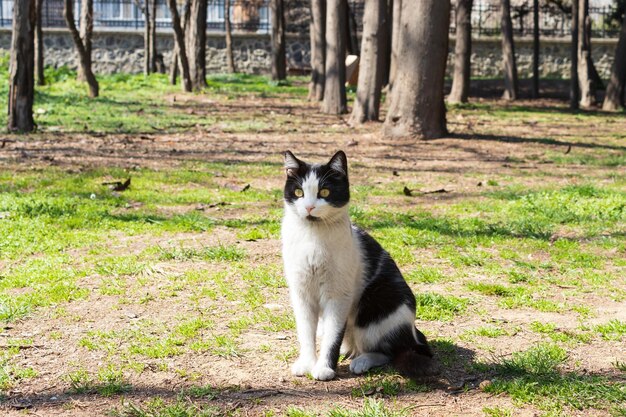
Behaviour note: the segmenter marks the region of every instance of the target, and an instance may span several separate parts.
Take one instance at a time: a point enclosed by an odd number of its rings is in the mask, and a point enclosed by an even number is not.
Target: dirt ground
[[[549,163],[550,155],[593,154],[600,152],[617,155],[626,151],[623,138],[597,144],[594,138],[606,138],[606,131],[626,133],[626,117],[612,117],[610,126],[583,122],[573,128],[555,125],[551,121],[475,116],[456,111],[448,114],[449,138],[425,141],[383,139],[378,122],[353,129],[347,125],[347,117],[319,115],[316,105],[293,100],[248,98],[235,101],[218,100],[205,96],[179,96],[173,105],[193,108],[195,112],[239,118],[281,119],[281,123],[256,132],[232,133],[220,126],[173,134],[69,134],[49,132],[1,138],[0,163],[4,168],[23,172],[53,165],[72,174],[96,167],[148,168],[167,171],[196,160],[233,164],[264,162],[277,164],[276,176],[253,179],[252,187],[267,189],[281,188],[281,152],[289,148],[306,160],[323,161],[337,149],[345,150],[353,167],[352,183],[387,183],[406,176],[423,190],[445,189],[453,192],[420,196],[413,200],[398,198],[395,204],[428,206],[479,196],[482,189],[476,184],[494,176],[515,178],[531,187],[547,179],[527,172],[545,172],[551,184],[570,184],[572,175],[602,179],[611,169],[624,176],[624,167]],[[198,310],[188,300],[191,294],[184,290],[175,298],[154,299],[151,303],[119,306],[114,296],[93,292],[89,299],[67,303],[62,317],[55,309],[42,308],[28,318],[6,325],[1,336],[34,338],[35,344],[22,350],[16,362],[40,370],[37,377],[20,381],[0,407],[5,416],[85,416],[108,415],[130,403],[145,404],[157,396],[173,402],[185,387],[209,385],[216,388],[212,395],[190,399],[192,404],[217,406],[219,415],[257,416],[272,412],[283,413],[293,406],[322,413],[335,406],[359,409],[365,399],[352,393],[366,388],[366,377],[350,375],[347,361],[340,364],[337,380],[321,382],[291,376],[288,362],[276,358],[293,353],[296,344],[294,331],[267,332],[252,330],[240,335],[241,347],[254,353],[226,358],[206,353],[187,352],[167,359],[167,370],[160,369],[160,360],[147,361],[146,368],[127,377],[132,390],[109,397],[96,394],[73,394],[64,375],[76,364],[105,364],[109,353],[82,349],[79,343],[87,331],[131,328],[138,319],[163,322]],[[402,392],[394,396],[383,391],[366,393],[365,397],[383,398],[388,406],[416,416],[482,416],[484,406],[514,409],[513,416],[539,416],[537,406],[514,404],[509,396],[488,394],[479,388],[481,381],[462,365],[450,364],[439,377],[429,381],[428,392]],[[148,245],[178,241],[205,246],[232,242],[244,248],[252,262],[267,265],[281,264],[279,240],[242,241],[233,230],[218,226],[209,233],[167,234],[146,242],[139,236],[122,236],[111,244],[111,254],[138,254]],[[552,322],[565,329],[577,327],[575,315],[500,308],[493,302],[484,306],[493,321],[512,329],[535,320]],[[488,349],[478,351],[470,342],[455,343],[456,354],[467,361],[502,357],[536,344],[537,338],[522,332],[518,336],[492,340]],[[624,345],[593,342],[575,350],[576,359],[590,372],[608,372],[615,358],[626,358]],[[418,324],[438,337],[454,337],[484,322],[479,316],[470,315],[447,322],[432,321]],[[156,272],[144,292],[156,291],[181,269],[212,268],[208,263],[164,263],[153,268]],[[592,320],[626,319],[624,304],[586,294],[579,298],[601,312]],[[290,308],[285,287],[269,306],[276,312],[287,312]],[[515,103],[534,108],[563,109],[563,102],[548,100]],[[212,209],[211,216],[237,217],[239,211],[227,207]],[[80,285],[94,290],[101,285],[96,276],[83,278]],[[571,410],[574,416],[604,416],[607,411]],[[223,318],[219,307],[207,306],[206,314],[214,316],[218,324]],[[424,263],[437,262],[424,250]],[[264,353],[257,348],[263,344],[272,347]],[[261,212],[268,207],[252,207]],[[49,337],[60,332],[61,338]]]

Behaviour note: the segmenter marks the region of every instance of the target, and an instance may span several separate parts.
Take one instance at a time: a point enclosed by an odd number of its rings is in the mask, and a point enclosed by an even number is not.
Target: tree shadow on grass
[[[509,143],[525,143],[556,146],[586,148],[595,149],[600,149],[617,150],[626,152],[626,146],[611,145],[595,143],[561,141],[550,138],[529,138],[516,136],[484,134],[472,134],[459,133],[452,135],[453,138],[474,141],[491,141]]]

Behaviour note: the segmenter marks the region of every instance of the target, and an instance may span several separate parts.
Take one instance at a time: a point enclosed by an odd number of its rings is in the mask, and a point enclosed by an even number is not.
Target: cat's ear
[[[348,175],[348,169],[347,158],[344,152],[340,150],[329,160],[328,166],[332,169],[346,176]]]
[[[288,150],[284,153],[284,166],[287,176],[295,176],[301,167],[302,161],[301,161],[293,155],[293,153]]]

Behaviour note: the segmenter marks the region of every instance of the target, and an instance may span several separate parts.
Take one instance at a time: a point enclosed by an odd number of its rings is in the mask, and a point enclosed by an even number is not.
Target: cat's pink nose
[[[305,209],[306,209],[308,214],[310,214],[313,209],[315,209],[315,206],[306,206]]]

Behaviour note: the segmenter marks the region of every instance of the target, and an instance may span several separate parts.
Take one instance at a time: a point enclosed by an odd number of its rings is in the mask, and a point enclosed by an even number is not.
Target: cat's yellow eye
[[[325,188],[319,191],[320,196],[323,198],[325,198],[329,196],[330,192],[330,190]]]
[[[294,195],[299,198],[303,197],[304,193],[302,189],[298,188],[296,190],[295,188]]]

